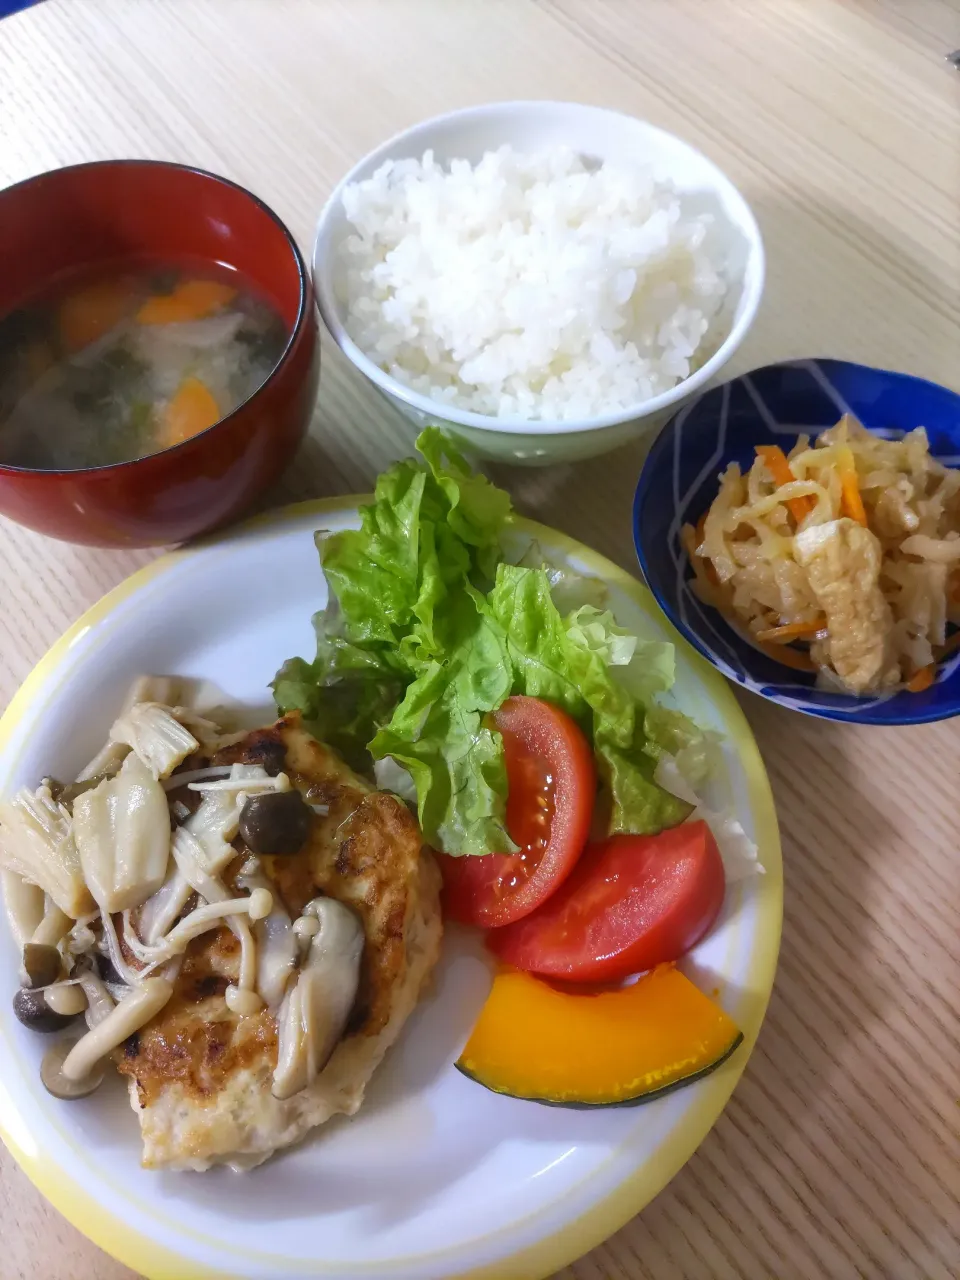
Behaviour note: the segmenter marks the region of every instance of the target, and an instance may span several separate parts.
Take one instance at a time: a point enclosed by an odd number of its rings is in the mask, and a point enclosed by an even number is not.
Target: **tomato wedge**
[[[706,823],[697,820],[649,837],[618,835],[589,847],[564,886],[530,916],[488,935],[488,946],[503,960],[517,968],[561,980],[576,982],[609,982],[652,969],[658,964],[678,959],[704,936],[720,912],[725,890],[724,868],[716,842]]]
[[[508,786],[505,827],[520,850],[516,855],[439,856],[444,882],[444,911],[450,918],[486,928],[506,925],[529,914],[561,884],[573,868],[588,840],[596,788],[596,777],[591,747],[577,725],[566,713],[550,703],[532,697],[518,696],[508,699],[492,718],[504,741]]]

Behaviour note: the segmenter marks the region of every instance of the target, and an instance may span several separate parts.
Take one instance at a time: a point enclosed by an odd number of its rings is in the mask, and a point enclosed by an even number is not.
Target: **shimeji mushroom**
[[[27,980],[21,984],[30,988],[47,987],[58,980],[61,970],[61,956],[57,947],[29,941],[23,948],[22,957],[23,975]]]
[[[268,792],[247,798],[240,816],[239,831],[248,848],[257,855],[293,855],[301,850],[309,835],[314,814],[298,790]]]
[[[360,919],[348,907],[334,899],[322,898],[309,903],[304,914],[315,915],[320,928],[313,938],[297,981],[285,995],[278,1017],[278,1064],[274,1073],[272,1092],[280,1100],[288,1099],[310,1085],[326,1065],[342,1036],[356,997],[365,935]]]
[[[16,993],[13,1000],[13,1012],[22,1025],[33,1031],[47,1034],[62,1030],[70,1024],[73,1016],[59,1013],[48,1005],[43,991],[21,988]]]
[[[203,868],[209,876],[218,876],[236,855],[231,843],[237,834],[244,792],[263,787],[274,788],[277,784],[260,766],[234,765],[227,770],[215,769],[183,775],[183,785],[204,794],[200,806],[184,824],[184,829],[195,838],[203,853]],[[154,945],[169,931],[185,906],[193,889],[188,879],[174,861],[163,885],[143,906],[139,921],[139,933],[146,945]],[[209,775],[217,775],[215,780],[226,785],[213,786]],[[197,780],[203,775],[207,775],[203,783]],[[219,777],[224,771],[228,778]]]
[[[138,1031],[162,1009],[173,995],[173,985],[162,977],[147,978],[119,1002],[103,1020],[99,1022],[72,1046],[57,1044],[45,1055],[41,1067],[41,1080],[53,1096],[63,1099],[73,1099],[85,1096],[98,1086],[103,1077],[103,1061],[131,1035]]]
[[[57,983],[45,989],[43,993],[46,1003],[53,1012],[69,1018],[73,1018],[84,1012],[88,1007],[88,1002],[85,990],[78,981],[70,980]]]

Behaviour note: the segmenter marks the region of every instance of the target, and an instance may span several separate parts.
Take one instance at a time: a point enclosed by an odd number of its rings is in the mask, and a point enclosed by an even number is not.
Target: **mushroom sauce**
[[[345,906],[322,936],[297,931],[261,873],[257,853],[296,854],[307,838],[314,813],[282,772],[271,777],[259,764],[192,768],[184,762],[210,753],[222,736],[216,724],[186,709],[142,700],[158,682],[142,681],[112,728],[107,746],[86,771],[86,782],[64,786],[50,779],[0,805],[0,861],[5,881],[20,880],[20,893],[7,902],[12,925],[22,941],[21,989],[14,996],[14,1013],[24,1025],[41,1034],[61,1031],[83,1012],[88,1031],[70,1047],[58,1044],[46,1055],[40,1075],[49,1091],[64,1099],[86,1096],[102,1079],[102,1063],[169,1002],[189,945],[202,934],[228,925],[239,951],[239,979],[224,988],[227,1007],[241,1017],[253,1017],[266,1007],[289,1027],[281,1034],[282,1060],[276,1083],[285,1098],[311,1082],[341,1035],[355,995],[363,928]],[[313,1034],[296,1035],[291,1021],[300,1022],[300,999],[294,999],[295,1017],[286,1017],[285,991],[302,965],[311,982],[343,937],[349,942],[348,980],[338,988],[338,1013]],[[225,876],[241,832],[248,852],[239,874]],[[186,794],[200,800],[193,808],[177,798]],[[301,923],[319,924],[324,917],[319,911]],[[23,890],[33,887],[35,900],[31,905]]]

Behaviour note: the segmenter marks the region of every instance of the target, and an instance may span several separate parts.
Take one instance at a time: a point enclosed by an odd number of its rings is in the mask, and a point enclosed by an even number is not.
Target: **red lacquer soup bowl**
[[[33,470],[0,463],[0,513],[55,538],[100,546],[144,546],[180,542],[231,520],[280,477],[307,431],[316,400],[320,355],[312,286],[296,242],[279,217],[247,190],[209,173],[176,164],[123,159],[68,167],[31,178],[0,193],[0,319],[69,273],[142,258],[210,264],[211,269],[232,271],[276,309],[284,323],[288,340],[271,373],[253,394],[224,418],[184,442],[130,462],[71,470]]]

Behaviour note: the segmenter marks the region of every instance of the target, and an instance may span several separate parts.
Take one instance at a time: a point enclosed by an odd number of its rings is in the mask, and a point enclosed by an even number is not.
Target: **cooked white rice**
[[[634,406],[682,381],[719,346],[729,277],[723,231],[713,214],[642,166],[608,162],[593,168],[567,147],[526,155],[505,146],[474,165],[457,159],[445,170],[428,150],[422,160],[388,161],[368,179],[345,187],[342,204],[353,230],[339,247],[337,290],[346,307],[346,328],[361,350],[392,376],[427,397],[485,415],[536,420],[572,420]]]

